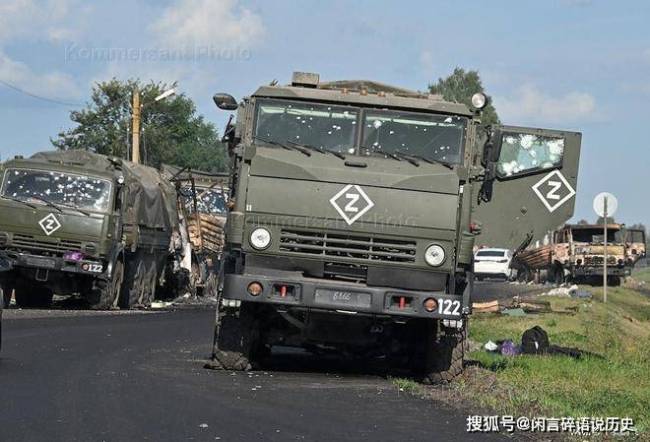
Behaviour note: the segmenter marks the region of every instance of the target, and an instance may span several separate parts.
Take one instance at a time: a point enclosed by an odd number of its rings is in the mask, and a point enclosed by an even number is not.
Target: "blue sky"
[[[593,219],[592,197],[603,190],[619,196],[618,220],[650,223],[650,204],[646,204],[647,172],[650,156],[646,138],[646,108],[650,98],[650,3],[639,1],[562,0],[543,2],[499,1],[490,2],[416,1],[410,2],[366,1],[295,1],[179,0],[158,1],[0,0],[0,83],[0,99],[1,159],[51,148],[49,138],[70,125],[68,112],[87,100],[93,83],[113,77],[178,82],[180,90],[195,100],[201,113],[221,127],[224,119],[211,102],[212,92],[227,91],[239,97],[274,79],[287,83],[293,70],[319,72],[323,80],[366,78],[420,90],[457,67],[478,69],[504,123],[582,131],[583,147],[575,217]]]

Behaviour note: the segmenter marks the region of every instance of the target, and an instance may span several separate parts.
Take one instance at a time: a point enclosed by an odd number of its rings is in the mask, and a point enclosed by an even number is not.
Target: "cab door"
[[[552,232],[561,226],[573,216],[575,203],[581,142],[581,133],[575,132],[508,126],[500,126],[493,131],[493,141],[498,156],[493,164],[493,177],[489,201],[478,201],[478,193],[472,218],[482,224],[481,232],[475,244],[493,247],[516,248],[526,241],[533,243],[551,239]]]

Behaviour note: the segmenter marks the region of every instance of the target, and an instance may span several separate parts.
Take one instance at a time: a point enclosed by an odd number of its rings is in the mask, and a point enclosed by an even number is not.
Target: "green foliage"
[[[437,84],[430,84],[429,89],[430,93],[443,95],[444,100],[462,103],[471,106],[471,99],[472,95],[478,92],[485,92],[477,70],[467,70],[457,67],[451,75],[444,79],[439,77]],[[497,112],[492,104],[488,104],[483,112],[482,123],[489,125],[501,123],[500,122]]]
[[[50,141],[58,150],[82,149],[102,154],[128,158],[131,150],[131,111],[132,93],[136,88],[140,89],[142,108],[141,139],[141,157],[146,164],[157,167],[164,163],[184,167],[190,167],[209,172],[226,171],[226,157],[225,150],[221,145],[216,127],[197,113],[193,101],[183,94],[170,97],[157,102],[153,99],[163,92],[175,86],[151,82],[143,85],[139,80],[120,81],[113,79],[107,82],[97,83],[93,88],[91,99],[84,109],[72,111],[69,118],[77,125],[69,130],[58,134],[57,138]]]

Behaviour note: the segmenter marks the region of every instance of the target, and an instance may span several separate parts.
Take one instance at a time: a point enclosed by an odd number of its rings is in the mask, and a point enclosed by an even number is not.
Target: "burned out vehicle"
[[[192,170],[188,168],[181,169],[173,166],[163,166],[164,175],[175,185],[177,196],[177,205],[179,213],[180,227],[184,229],[183,238],[185,252],[183,259],[183,266],[191,272],[191,285],[199,295],[205,293],[216,294],[217,283],[224,242],[224,228],[226,221],[228,191],[227,182],[228,178],[227,174],[216,174]]]
[[[229,123],[224,136],[233,160],[230,187],[233,207],[228,214],[219,309],[217,315],[213,360],[216,367],[244,370],[255,366],[273,345],[296,346],[318,351],[332,350],[350,355],[385,358],[393,364],[415,370],[425,382],[448,381],[462,371],[473,278],[472,269],[474,239],[482,230],[489,240],[513,248],[529,236],[538,237],[572,215],[581,135],[576,133],[512,127],[482,127],[480,117],[488,98],[480,92],[473,97],[474,108],[432,96],[370,81],[319,82],[318,75],[296,73],[291,86],[265,85],[239,103],[226,93],[213,97],[219,109],[237,110],[236,124]]]
[[[646,233],[644,229],[636,228],[624,228],[624,234],[626,249],[626,263],[633,268],[638,262],[640,260],[646,257]]]
[[[590,282],[600,284],[603,279],[605,254],[604,245],[604,225],[568,224],[549,235],[547,243],[537,244],[516,254],[513,264],[518,270],[521,281],[552,282],[558,284],[565,282]],[[622,277],[629,276],[637,258],[641,256],[645,249],[644,236],[642,241],[643,245],[635,245],[633,255],[631,245],[625,238],[628,234],[631,240],[642,240],[624,229],[622,224],[607,224],[607,243],[608,283],[619,286]]]
[[[8,259],[12,269],[0,274],[0,282],[6,297],[14,293],[16,304],[22,307],[46,307],[51,303],[53,294],[80,293],[92,308],[102,309],[148,305],[154,298],[166,264],[173,227],[177,224],[174,200],[174,188],[154,169],[122,160],[80,151],[38,153],[27,159],[19,158],[4,163],[0,172],[0,253]]]

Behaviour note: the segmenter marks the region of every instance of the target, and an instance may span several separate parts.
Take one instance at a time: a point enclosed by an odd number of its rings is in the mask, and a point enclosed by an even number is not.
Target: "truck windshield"
[[[354,147],[358,112],[356,108],[309,103],[288,102],[276,100],[272,101],[260,101],[257,110],[255,134],[255,138],[281,143],[290,141],[340,153],[354,153]]]
[[[84,210],[103,212],[108,212],[111,192],[111,185],[110,181],[94,177],[50,171],[46,171],[23,169],[8,169],[5,173],[2,185],[1,195],[27,202],[42,205],[44,200],[57,205],[68,206]]]
[[[572,231],[573,241],[577,242],[594,243],[598,244],[604,242],[604,233],[602,228],[596,228],[592,229],[581,229]],[[622,233],[620,229],[608,228],[607,231],[608,238],[608,242],[622,242]]]
[[[421,157],[440,162],[457,164],[461,162],[463,139],[467,120],[463,117],[390,111],[367,111],[364,116],[362,146],[371,151],[390,154],[397,152]]]
[[[226,197],[221,189],[216,189],[195,187],[197,200],[197,212],[212,215],[222,215],[226,213]],[[183,194],[185,206],[190,213],[194,213],[194,205],[191,185],[184,188]]]

